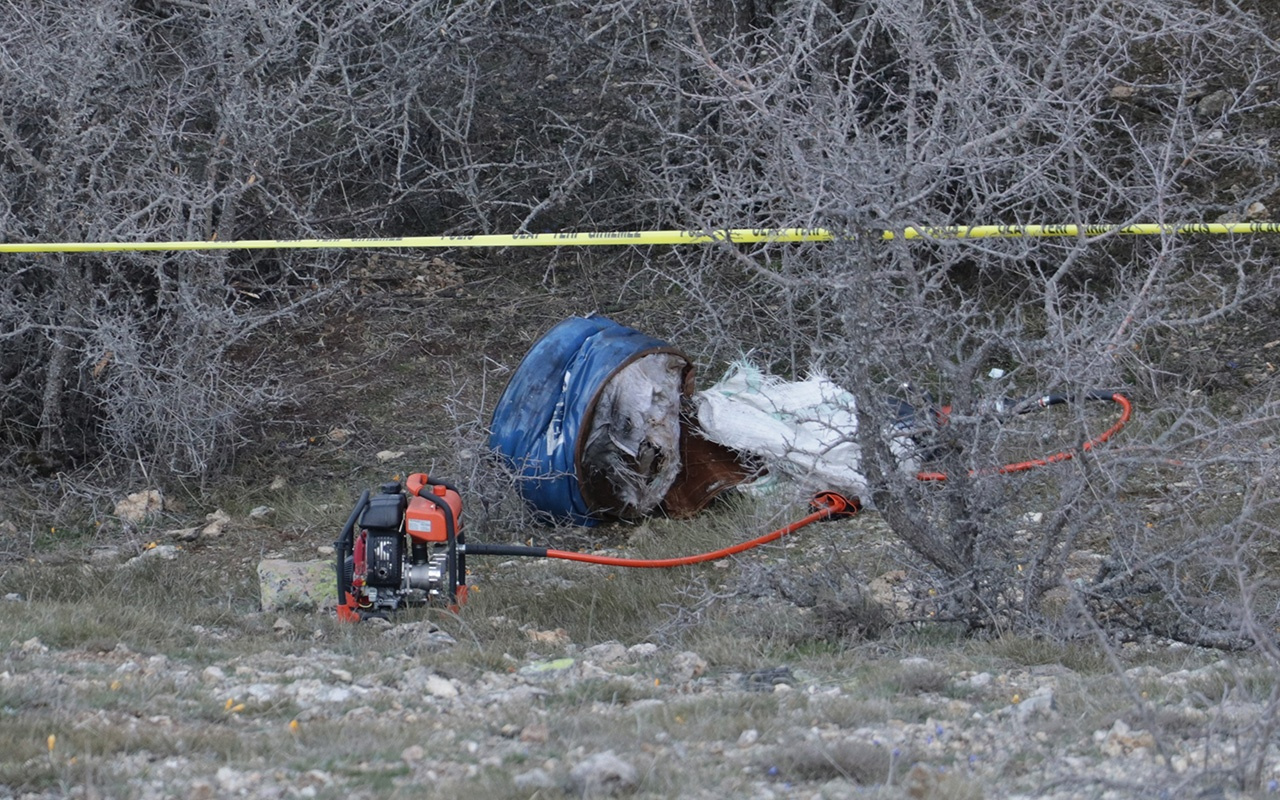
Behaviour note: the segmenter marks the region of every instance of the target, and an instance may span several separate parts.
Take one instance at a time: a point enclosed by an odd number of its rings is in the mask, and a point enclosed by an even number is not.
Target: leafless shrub
[[[1264,340],[1232,341],[1234,329],[1277,297],[1273,246],[1257,240],[1087,238],[881,241],[880,231],[978,223],[1187,221],[1243,213],[1250,200],[1272,197],[1271,152],[1256,145],[1276,110],[1269,87],[1275,66],[1237,48],[1270,42],[1246,21],[1239,30],[1187,3],[1025,3],[981,9],[966,4],[865,2],[837,7],[808,2],[758,16],[751,30],[689,25],[678,56],[636,91],[661,86],[669,162],[683,167],[653,173],[651,195],[676,198],[687,220],[711,230],[745,218],[769,227],[826,227],[844,238],[835,244],[733,246],[676,254],[662,264],[700,312],[685,324],[710,334],[714,353],[731,356],[748,348],[773,370],[797,376],[816,368],[840,380],[858,396],[859,436],[878,511],[936,578],[943,615],[985,628],[1027,624],[1080,633],[1079,609],[1115,628],[1231,648],[1251,642],[1239,600],[1266,592],[1260,545],[1272,529],[1275,397],[1257,353]],[[1020,452],[1071,450],[1112,423],[1106,412],[1085,402],[1015,419],[992,412],[1005,400],[1086,389],[1128,391],[1139,404],[1139,419],[1123,440],[1042,472],[1010,476],[996,470]],[[901,474],[879,433],[890,420],[885,397],[901,397],[922,410],[947,399],[953,409],[945,425],[928,432],[945,484]],[[1226,353],[1249,354],[1248,400],[1229,407],[1210,396]],[[1201,339],[1220,337],[1219,353],[1192,363],[1168,347],[1191,329]],[[1153,520],[1150,492],[1166,495],[1179,511]],[[1258,634],[1272,622],[1270,601],[1252,607],[1269,621],[1249,629]],[[1089,570],[1083,557],[1101,552],[1105,561]],[[1174,577],[1193,562],[1195,579]],[[994,366],[1007,373],[998,381],[985,377]]]
[[[2,5],[6,24],[0,40],[0,229],[7,240],[192,240],[386,234],[544,227],[568,204],[607,228],[609,211],[623,202],[614,188],[634,166],[615,149],[617,120],[605,114],[566,112],[588,106],[574,88],[561,102],[538,105],[525,96],[531,74],[550,92],[594,68],[599,59],[566,59],[561,42],[598,52],[580,9],[474,1],[440,4],[385,0],[342,9],[323,3],[104,2]],[[271,375],[270,339],[305,321],[300,306],[342,277],[347,262],[337,256],[276,252],[199,255],[7,257],[0,261],[0,434],[8,466],[52,473],[107,456],[116,464],[185,476],[213,475],[228,464],[249,425],[300,394]]]

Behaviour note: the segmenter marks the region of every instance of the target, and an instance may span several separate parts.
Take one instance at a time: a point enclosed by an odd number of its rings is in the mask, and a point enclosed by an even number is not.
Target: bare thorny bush
[[[939,592],[932,613],[978,628],[1030,627],[1070,634],[1154,633],[1227,648],[1260,644],[1274,651],[1277,403],[1263,348],[1277,293],[1274,247],[1261,238],[881,239],[880,232],[968,224],[1186,222],[1263,213],[1249,204],[1275,198],[1276,48],[1266,26],[1231,3],[1143,2],[788,2],[438,3],[383,0],[364,3],[98,2],[5,5],[0,47],[0,229],[8,240],[218,239],[660,227],[827,227],[843,237],[833,244],[736,246],[651,252],[647,280],[680,298],[679,316],[635,321],[716,363],[750,352],[767,369],[790,377],[821,369],[859,398],[860,440],[877,508],[907,547],[917,580]],[[357,257],[291,253],[11,257],[0,259],[0,428],[6,468],[65,469],[100,458],[178,475],[216,475],[254,421],[297,398],[297,388],[273,377],[272,347]],[[990,474],[1000,463],[1077,445],[1112,422],[1113,407],[1083,402],[1015,418],[993,412],[998,400],[1087,390],[1126,391],[1139,408],[1133,425],[1108,446],[1050,469],[1012,476]],[[883,440],[891,396],[924,408],[949,402],[948,424],[921,432],[945,482],[921,483],[899,469]],[[1227,393],[1216,362],[1241,362]]]
[[[974,224],[1182,222],[1242,218],[1251,202],[1274,196],[1275,47],[1261,22],[1177,3],[1030,2],[1007,4],[932,2],[794,3],[725,34],[708,23],[692,30],[672,68],[649,83],[671,135],[649,191],[675,200],[687,224],[715,229],[746,219],[761,227],[826,227],[844,237],[835,245],[771,245],[682,254],[668,268],[703,313],[689,327],[705,326],[726,358],[749,341],[757,359],[789,375],[819,369],[848,386],[858,396],[861,443],[878,510],[911,551],[920,579],[942,590],[933,613],[979,627],[1025,626],[1072,632],[1152,633],[1226,649],[1273,641],[1277,623],[1274,575],[1277,406],[1271,368],[1256,357],[1269,337],[1247,339],[1278,296],[1274,247],[1262,241],[1096,238],[881,241],[881,231]],[[1136,401],[1139,415],[1125,436],[1085,457],[1025,476],[994,475],[1038,424],[1044,454],[1084,442],[1111,424],[1111,410],[1083,402],[1017,419],[991,411],[1004,400],[1089,390],[1123,391]],[[881,435],[892,421],[886,397],[902,397],[922,409],[950,402],[949,421],[925,434],[945,483],[924,482],[898,468]],[[1224,364],[1253,349],[1253,371],[1228,401],[1178,351],[1213,347]]]
[[[31,4],[4,2],[0,38],[0,233],[7,241],[231,240],[489,230],[522,227],[572,203],[586,221],[601,221],[595,210],[617,181],[616,159],[599,138],[608,120],[567,122],[557,109],[531,106],[524,95],[530,74],[543,74],[557,35],[540,31],[541,6],[484,2],[433,3],[386,0],[357,4],[142,0]],[[336,287],[353,259],[313,252],[240,252],[3,257],[0,266],[0,468],[44,475],[102,463],[164,477],[212,477],[225,470],[252,424],[306,395],[273,373],[273,353],[282,342],[307,341],[305,306],[314,306]],[[567,95],[561,107],[580,107],[583,101]]]

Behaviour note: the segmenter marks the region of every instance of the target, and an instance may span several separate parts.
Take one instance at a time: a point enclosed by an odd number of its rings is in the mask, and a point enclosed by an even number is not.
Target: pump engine
[[[363,492],[335,545],[340,618],[352,621],[371,616],[383,616],[408,604],[438,602],[451,606],[462,604],[466,595],[461,496],[455,488],[444,482],[431,480],[423,473],[410,474],[403,485],[397,482],[383,484],[377,494]]]

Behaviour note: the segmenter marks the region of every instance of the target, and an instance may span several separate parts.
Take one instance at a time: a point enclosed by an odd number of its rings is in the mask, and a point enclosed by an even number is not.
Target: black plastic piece
[[[365,509],[359,521],[360,527],[371,532],[380,531],[398,531],[402,527],[405,510],[407,506],[407,498],[401,493],[384,493],[369,498]]]

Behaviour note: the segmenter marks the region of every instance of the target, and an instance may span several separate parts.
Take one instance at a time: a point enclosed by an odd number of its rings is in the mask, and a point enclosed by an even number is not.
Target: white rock
[[[651,657],[656,654],[658,650],[658,646],[654,644],[645,642],[633,645],[627,649],[628,654],[633,658],[638,659],[643,659]]]
[[[626,660],[629,651],[623,645],[617,642],[606,642],[586,648],[583,652],[584,656],[604,666],[619,664]]]
[[[1033,694],[1023,699],[1016,707],[1016,713],[1019,720],[1024,723],[1028,722],[1038,717],[1051,717],[1054,712],[1055,701],[1052,689],[1045,687],[1036,690]]]
[[[273,702],[279,695],[281,690],[279,686],[275,684],[263,683],[253,683],[245,689],[245,694],[258,703],[265,704]]]
[[[405,455],[404,451],[383,450],[377,453],[375,456],[378,461],[384,463],[401,458]]]
[[[516,788],[523,792],[536,792],[540,790],[550,790],[556,787],[555,782],[547,772],[540,768],[536,768],[514,776],[513,781]]]
[[[426,757],[426,749],[420,745],[415,744],[404,749],[401,754],[402,760],[411,765],[421,761]]]
[[[637,785],[637,772],[634,766],[618,757],[612,750],[591,755],[574,767],[569,773],[569,783],[572,793],[586,797],[608,796],[631,790]]]
[[[688,681],[703,675],[708,667],[707,662],[696,653],[688,650],[675,655],[672,659],[671,666],[673,673],[673,679],[677,681]]]
[[[982,672],[972,676],[966,682],[970,687],[977,688],[982,688],[988,685],[992,682],[993,678],[991,674],[986,672]]]
[[[174,545],[159,545],[145,550],[139,555],[125,562],[125,566],[135,566],[146,560],[152,559],[169,560],[176,560],[180,551],[178,547]]]
[[[452,682],[445,678],[435,674],[433,674],[426,678],[425,689],[426,693],[432,696],[444,699],[452,699],[458,696],[459,692]]]
[[[275,516],[276,511],[273,507],[265,505],[260,505],[252,509],[249,513],[249,518],[256,520],[266,520]]]
[[[206,523],[200,530],[199,536],[209,538],[215,538],[222,535],[224,527],[231,521],[231,517],[222,509],[218,509],[213,512],[206,515]]]

